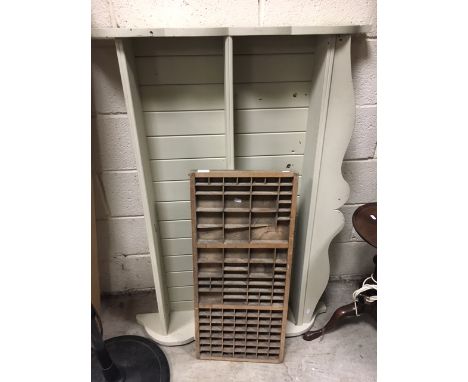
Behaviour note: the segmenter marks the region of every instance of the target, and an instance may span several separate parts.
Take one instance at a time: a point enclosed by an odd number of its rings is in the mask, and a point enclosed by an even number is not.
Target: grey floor
[[[299,337],[287,339],[285,358],[283,364],[268,364],[244,362],[233,362],[197,360],[194,356],[194,343],[172,347],[162,347],[168,359],[171,371],[171,382],[197,381],[210,382],[245,382],[249,381],[262,382],[336,381],[345,382],[357,381],[361,382],[376,381],[376,326],[371,319],[362,316],[355,319],[348,319],[345,325],[317,340],[308,342]],[[128,334],[147,336],[144,329],[134,321],[136,313],[156,312],[154,293],[124,296],[104,297],[101,312],[105,338]],[[356,289],[356,282],[335,281],[329,283],[323,299],[327,306],[327,312],[317,318],[314,327],[321,327],[329,318],[336,308],[350,302],[352,291]]]

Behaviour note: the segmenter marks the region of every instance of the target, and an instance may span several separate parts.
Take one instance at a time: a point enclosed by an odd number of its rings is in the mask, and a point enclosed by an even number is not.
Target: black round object
[[[105,347],[113,361],[123,375],[122,381],[129,382],[170,382],[170,374],[168,362],[166,356],[156,343],[146,338],[138,336],[126,335],[109,339],[104,341]],[[98,361],[94,351],[92,353],[92,369],[91,378],[92,382],[106,382],[100,363]]]

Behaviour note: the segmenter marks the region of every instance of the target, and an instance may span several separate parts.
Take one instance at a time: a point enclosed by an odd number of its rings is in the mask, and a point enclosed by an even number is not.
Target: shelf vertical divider
[[[227,169],[235,169],[234,158],[234,107],[233,90],[234,86],[233,79],[233,40],[231,36],[226,36],[224,42],[224,91],[225,115],[224,113],[225,121],[226,153],[226,163]]]

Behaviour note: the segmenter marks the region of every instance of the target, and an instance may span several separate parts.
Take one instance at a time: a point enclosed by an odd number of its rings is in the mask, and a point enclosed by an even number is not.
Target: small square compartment
[[[254,209],[259,208],[266,209],[264,208],[273,209],[277,210],[277,195],[256,195],[254,194],[252,198],[252,208]]]
[[[249,210],[250,208],[250,195],[225,195],[225,209],[240,209]]]
[[[222,213],[220,212],[197,212],[197,224],[206,225],[221,225],[223,220],[222,217]]]
[[[197,195],[197,210],[204,210],[209,211],[215,209],[221,210],[222,211],[223,206],[222,199],[222,195]]]
[[[223,229],[221,225],[220,227],[208,228],[197,228],[198,235],[198,239],[200,240],[213,241],[222,241],[223,239]]]
[[[224,233],[226,242],[227,241],[248,241],[249,239],[249,229],[247,225],[246,227],[242,228],[230,228],[226,227]]]
[[[223,250],[220,248],[202,248],[198,249],[198,262],[201,263],[222,263],[223,261]]]
[[[273,275],[273,265],[271,264],[252,264],[251,263],[250,268],[249,278],[271,278]]]
[[[252,248],[250,254],[251,263],[273,263],[274,261],[274,249],[272,249]]]
[[[276,249],[276,261],[277,263],[286,264],[287,262],[287,249]]]
[[[266,213],[262,213],[254,212],[256,213],[252,213],[252,217],[251,222],[252,227],[268,225],[274,226],[275,222],[276,214],[271,212]]]
[[[235,226],[236,225],[248,226],[249,222],[249,213],[247,212],[225,212],[224,218],[224,222],[226,226],[231,225]],[[235,227],[230,227],[233,228]]]
[[[218,292],[214,293],[212,292],[205,292],[201,293],[200,291],[199,296],[199,301],[200,303],[213,304],[221,304],[222,302],[222,294]]]
[[[249,258],[248,249],[238,248],[228,248],[230,249],[225,249],[224,256],[224,262],[227,263],[247,263]]]

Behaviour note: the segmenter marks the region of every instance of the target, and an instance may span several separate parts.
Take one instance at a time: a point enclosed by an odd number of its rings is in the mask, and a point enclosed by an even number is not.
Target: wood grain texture
[[[235,171],[192,172],[190,176],[190,189],[192,218],[193,288],[194,293],[196,353],[198,358],[252,361],[279,362],[283,360],[295,222],[297,210],[298,176],[290,171]],[[250,335],[256,335],[257,344],[251,345]]]

